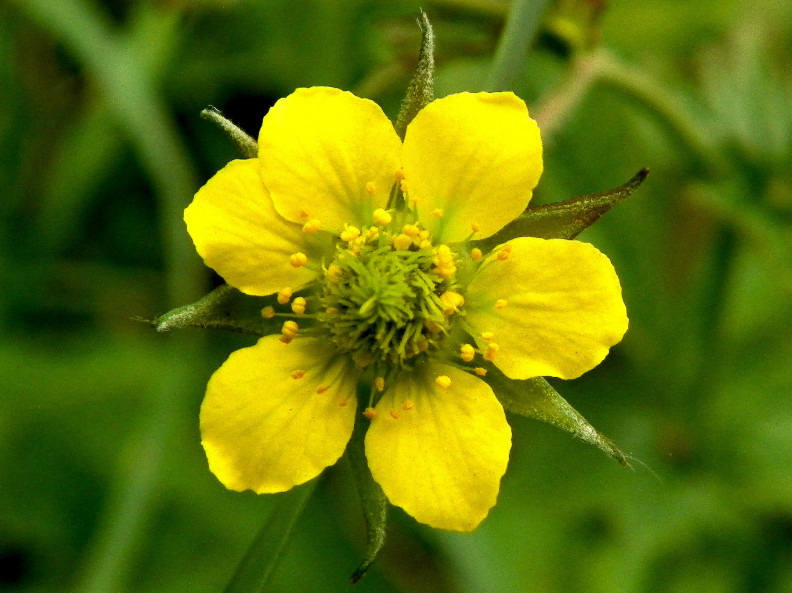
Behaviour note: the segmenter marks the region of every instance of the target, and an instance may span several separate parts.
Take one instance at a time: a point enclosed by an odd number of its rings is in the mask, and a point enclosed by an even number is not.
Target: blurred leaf
[[[599,432],[581,415],[543,378],[537,378],[519,381],[509,379],[494,367],[488,371],[487,380],[501,403],[507,411],[545,422],[568,432],[575,437],[595,446],[624,466],[629,466],[626,457],[611,441]]]
[[[288,493],[284,493],[254,541],[225,589],[225,593],[252,593],[265,591],[267,586],[291,536],[296,523],[316,487],[317,479],[298,487]]]
[[[530,208],[523,214],[494,235],[481,243],[493,247],[515,237],[528,236],[548,239],[552,238],[573,239],[616,205],[625,200],[639,187],[649,173],[648,169],[643,169],[623,185],[611,190],[570,199],[561,202]]]
[[[280,322],[274,319],[264,319],[261,315],[261,309],[276,302],[274,296],[261,298],[245,295],[231,286],[224,284],[209,293],[197,302],[174,309],[150,321],[151,325],[160,332],[191,327],[209,329],[218,329],[261,336],[277,333]]]

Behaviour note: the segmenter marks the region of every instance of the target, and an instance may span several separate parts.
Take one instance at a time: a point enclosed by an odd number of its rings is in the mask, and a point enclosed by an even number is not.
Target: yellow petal
[[[421,522],[437,528],[465,532],[472,531],[484,518],[496,501],[500,480],[506,470],[511,443],[511,433],[502,408],[488,385],[480,379],[454,367],[440,364],[432,364],[402,374],[395,384],[387,390],[377,405],[365,441],[366,454],[373,477],[381,486],[388,499]]]
[[[401,143],[392,125],[379,106],[369,100],[359,98],[350,93],[327,87],[316,87],[298,90],[276,103],[264,118],[259,137],[259,156],[264,181],[280,214],[293,222],[304,222],[308,219],[319,219],[326,228],[339,231],[348,223],[358,226],[372,223],[373,210],[385,206],[400,163]]]
[[[438,241],[461,241],[477,228],[476,238],[488,237],[519,215],[528,204],[542,171],[542,146],[538,127],[530,117],[523,101],[511,93],[460,93],[436,100],[420,111],[407,128],[403,150],[404,173],[411,199],[415,199],[420,220],[433,234]]]
[[[337,357],[333,347],[316,338],[299,338],[285,345],[275,336],[266,336],[254,346],[235,351],[214,374],[209,382],[200,413],[202,443],[206,452],[210,469],[228,489],[240,491],[249,489],[259,493],[281,492],[314,478],[326,467],[335,463],[344,451],[354,426],[356,377],[345,359]]]
[[[494,362],[509,378],[520,379],[541,376],[550,376],[568,379],[577,377],[599,364],[606,356],[610,347],[619,342],[627,329],[628,321],[618,278],[608,258],[590,244],[558,239],[518,238],[503,244],[512,250],[503,260],[494,255],[489,258],[484,268],[470,285],[466,297],[468,323],[479,332],[492,332],[491,341],[499,346]]]
[[[304,268],[296,268],[290,265],[289,258],[292,253],[306,250],[306,239],[299,226],[285,220],[277,214],[261,179],[257,159],[232,161],[207,182],[198,192],[184,214],[187,229],[199,254],[207,265],[212,268],[232,286],[250,295],[269,295],[288,285],[295,290],[310,282],[316,274]]]

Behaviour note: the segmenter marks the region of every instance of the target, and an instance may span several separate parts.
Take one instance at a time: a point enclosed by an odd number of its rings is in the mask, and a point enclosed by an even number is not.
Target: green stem
[[[315,479],[309,483],[300,487],[289,493],[283,494],[260,531],[225,589],[223,593],[254,593],[264,591],[280,560],[295,526],[319,480]]]
[[[541,23],[543,14],[548,3],[547,0],[513,0],[512,5],[495,55],[487,90],[494,91],[511,90],[518,75],[523,68],[528,49],[536,34]]]

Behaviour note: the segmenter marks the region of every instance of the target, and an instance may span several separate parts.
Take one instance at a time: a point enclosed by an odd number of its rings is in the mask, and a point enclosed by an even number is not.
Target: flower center
[[[447,246],[433,247],[427,234],[415,225],[405,225],[399,233],[373,226],[362,231],[350,226],[341,233],[334,260],[326,268],[320,296],[321,310],[317,318],[339,350],[350,353],[360,367],[383,362],[404,367],[406,361],[432,348],[445,336],[452,322],[452,316],[462,304],[461,295],[448,292],[455,271],[453,254]],[[449,293],[460,298],[455,302],[448,297]]]

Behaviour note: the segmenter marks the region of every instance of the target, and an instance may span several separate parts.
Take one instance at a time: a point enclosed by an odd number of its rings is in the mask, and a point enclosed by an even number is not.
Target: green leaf
[[[536,378],[525,380],[511,380],[495,368],[491,368],[487,375],[487,380],[506,411],[542,421],[567,431],[575,437],[595,446],[624,466],[629,466],[626,457],[611,441],[599,432],[560,395],[544,378]]]
[[[490,248],[516,237],[527,236],[548,239],[552,238],[573,239],[616,205],[625,200],[639,187],[649,173],[649,169],[642,169],[625,184],[614,189],[528,209],[524,213],[493,236],[480,243]]]
[[[275,297],[253,297],[242,293],[225,283],[212,291],[197,302],[177,308],[157,317],[149,322],[157,331],[161,332],[190,327],[208,329],[218,329],[260,336],[278,333],[281,322],[276,319],[265,320],[261,315],[261,310],[266,306],[276,304]]]
[[[269,582],[290,538],[296,523],[315,488],[318,480],[314,479],[310,482],[282,495],[280,499],[256,537],[225,589],[223,593],[250,593],[263,592]]]
[[[422,36],[418,64],[411,80],[405,97],[401,105],[397,120],[394,126],[399,136],[403,139],[408,125],[421,109],[434,99],[434,49],[435,45],[433,29],[426,13],[421,12],[418,23]]]
[[[351,583],[356,583],[367,573],[385,542],[386,535],[388,502],[380,486],[374,480],[369,469],[364,449],[364,442],[365,432],[368,427],[368,421],[364,421],[362,414],[358,414],[358,419],[348,449],[349,456],[359,493],[363,510],[367,534],[367,547],[365,556],[349,579]],[[367,401],[368,395],[368,389],[359,389],[359,401]]]

